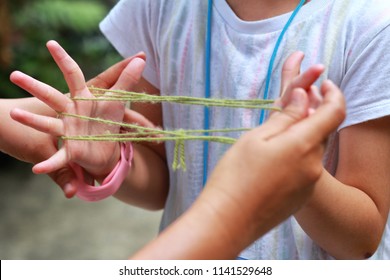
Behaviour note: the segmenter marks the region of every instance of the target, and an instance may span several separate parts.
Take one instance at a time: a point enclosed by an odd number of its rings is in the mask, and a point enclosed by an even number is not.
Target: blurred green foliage
[[[99,23],[106,15],[111,7],[115,4],[116,0],[12,0],[0,0],[8,2],[9,19],[11,30],[11,60],[10,65],[0,67],[0,97],[20,97],[28,95],[9,82],[9,74],[14,70],[19,70],[64,92],[68,91],[66,84],[61,73],[51,57],[45,46],[46,42],[52,39],[58,41],[81,67],[87,80],[121,59],[99,31]]]

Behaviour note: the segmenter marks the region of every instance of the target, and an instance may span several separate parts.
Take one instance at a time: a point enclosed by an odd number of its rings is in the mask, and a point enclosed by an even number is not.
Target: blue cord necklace
[[[207,17],[206,32],[205,55],[205,97],[210,99],[211,95],[211,39],[212,13],[213,0],[208,0],[208,8]],[[293,12],[284,27],[276,42],[269,64],[267,74],[263,99],[268,99],[269,87],[270,85],[273,67],[280,45],[284,36],[286,32],[290,26],[293,20],[298,13],[302,6],[305,4],[306,0],[301,0],[298,5]],[[208,162],[209,144],[206,140],[203,144],[203,186],[205,185],[208,177]],[[209,131],[210,127],[210,111],[208,107],[204,107],[204,129]],[[265,118],[265,111],[262,109],[259,121],[260,126],[264,122]],[[207,131],[204,135],[210,135]]]

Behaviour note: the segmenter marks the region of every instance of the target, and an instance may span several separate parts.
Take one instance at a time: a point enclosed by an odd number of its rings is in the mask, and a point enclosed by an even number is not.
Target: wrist
[[[121,143],[121,148],[120,159],[115,166],[111,172],[103,179],[101,179],[101,186],[95,186],[94,183],[97,179],[93,177],[91,184],[85,182],[86,178],[83,170],[78,164],[72,163],[70,165],[75,173],[77,180],[76,182],[77,186],[77,196],[81,199],[87,201],[96,201],[101,200],[115,194],[123,182],[130,168],[133,154],[132,146],[130,142],[125,143]]]
[[[99,169],[91,170],[86,170],[95,181],[100,184],[111,174],[121,160],[122,158],[122,154],[121,156],[123,144],[121,143],[117,143],[110,159],[103,165],[105,166],[100,166]]]

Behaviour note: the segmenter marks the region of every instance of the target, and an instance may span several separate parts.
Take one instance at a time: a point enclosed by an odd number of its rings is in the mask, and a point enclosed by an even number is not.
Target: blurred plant
[[[67,87],[61,74],[45,47],[47,41],[53,39],[59,42],[79,64],[88,79],[120,59],[116,53],[100,33],[98,25],[115,1],[111,0],[96,0],[92,1],[82,0],[2,0],[8,2],[8,23],[6,17],[0,19],[0,23],[9,26],[12,31],[8,33],[9,43],[8,47],[11,51],[12,57],[9,65],[1,65],[0,70],[0,97],[15,97],[26,96],[23,92],[9,82],[9,75],[12,70],[18,69],[66,93]],[[4,39],[8,35],[0,35]],[[7,48],[0,45],[3,50]]]
[[[0,66],[3,65],[9,65],[11,60],[10,43],[10,34],[11,36],[10,28],[10,24],[8,8],[8,3],[5,1],[1,1],[0,4]]]

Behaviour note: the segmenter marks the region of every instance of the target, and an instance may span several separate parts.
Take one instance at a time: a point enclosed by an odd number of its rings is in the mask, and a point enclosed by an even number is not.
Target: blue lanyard
[[[213,0],[208,0],[208,10],[207,19],[206,34],[205,57],[205,98],[210,98],[211,94],[211,36],[212,16]],[[204,141],[203,144],[203,186],[205,186],[208,176],[208,163],[209,145],[208,141]],[[209,107],[205,106],[204,109],[204,130],[207,131],[210,129],[210,111]],[[203,135],[207,136],[210,134],[206,131]]]
[[[211,49],[212,19],[212,12],[213,0],[208,0],[208,8],[206,30],[205,57],[205,97],[210,99],[211,95]],[[269,63],[266,80],[265,88],[263,96],[263,99],[268,99],[269,95],[269,89],[271,81],[273,66],[280,46],[283,38],[286,32],[290,26],[293,20],[299,11],[306,1],[307,0],[301,0],[300,2],[291,15],[289,19],[285,25],[276,43]],[[204,141],[203,146],[203,186],[205,185],[208,177],[208,165],[209,143],[206,141]],[[204,129],[209,131],[210,127],[210,111],[208,107],[204,107]],[[264,122],[265,118],[265,111],[262,109],[259,121],[260,126]],[[209,135],[209,133],[205,131],[205,135]]]

